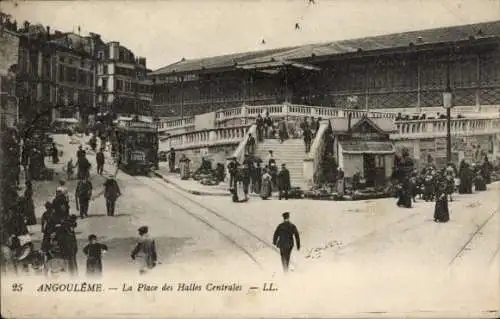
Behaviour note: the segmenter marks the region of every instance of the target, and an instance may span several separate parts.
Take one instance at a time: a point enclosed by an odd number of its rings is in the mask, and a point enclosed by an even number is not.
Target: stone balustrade
[[[216,127],[228,126],[223,123],[235,124],[238,126],[247,124],[247,119],[255,119],[259,114],[264,115],[268,113],[271,118],[300,117],[312,117],[316,118],[320,117],[324,119],[339,117],[346,117],[349,113],[355,118],[359,118],[366,114],[370,117],[381,118],[395,118],[397,113],[391,112],[368,111],[362,110],[340,109],[339,108],[286,104],[254,105],[249,106],[245,105],[238,108],[220,110],[215,112],[216,123]],[[195,128],[195,117],[188,117],[183,119],[161,120],[158,124],[158,128],[160,132],[175,134],[190,131]]]
[[[431,120],[419,120],[399,121],[395,122],[397,129],[396,133],[391,134],[391,139],[395,140],[406,139],[414,139],[440,137],[446,136],[447,132],[447,119],[433,119]],[[482,135],[487,134],[500,133],[500,118],[484,117],[486,118],[470,118],[452,119],[450,122],[450,131],[453,136],[459,136]]]
[[[176,134],[161,138],[160,150],[167,150],[173,147],[176,149],[190,149],[221,145],[237,145],[245,138],[251,125],[240,125],[242,126],[222,127],[214,129],[195,131]],[[408,140],[425,138],[446,137],[447,123],[446,119],[429,119],[427,120],[419,120],[399,121],[395,122],[397,129],[398,130],[390,135],[391,140]],[[493,134],[500,134],[500,118],[473,118],[451,119],[451,134],[454,136],[467,136]]]
[[[160,151],[166,151],[172,148],[179,150],[183,150],[213,146],[230,145],[235,145],[240,143],[245,137],[249,126],[237,126],[235,127],[230,127],[196,131],[177,134],[174,134],[160,139]]]

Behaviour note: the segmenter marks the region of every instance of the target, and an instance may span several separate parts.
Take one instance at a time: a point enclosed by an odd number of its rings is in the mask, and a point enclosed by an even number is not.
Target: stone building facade
[[[119,42],[114,41],[105,44],[98,50],[98,66],[96,75],[97,81],[97,102],[100,112],[106,112],[110,111],[116,114],[130,114],[151,115],[151,111],[150,106],[152,97],[151,90],[151,82],[147,80],[146,58],[142,57],[135,57],[132,51],[121,45]]]

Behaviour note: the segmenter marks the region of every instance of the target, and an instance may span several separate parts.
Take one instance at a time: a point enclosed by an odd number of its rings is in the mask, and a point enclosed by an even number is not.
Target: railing
[[[244,105],[238,108],[220,110],[215,112],[216,120],[216,127],[224,127],[228,122],[234,125],[238,126],[247,124],[247,120],[255,119],[260,113],[263,117],[267,112],[271,118],[302,117],[312,117],[316,118],[320,117],[326,119],[336,117],[345,117],[350,113],[355,119],[366,115],[377,118],[396,118],[396,112],[385,112],[345,109],[341,109],[329,107],[325,107],[288,104],[255,105],[250,106]],[[158,124],[158,128],[160,132],[177,133],[193,130],[195,121],[193,116],[183,119],[161,120]]]
[[[304,161],[304,169],[303,167],[305,181],[306,185],[310,187],[317,184],[319,179],[317,175],[320,171],[322,159],[326,145],[325,140],[325,133],[327,132],[329,125],[329,121],[322,121],[314,139],[311,146],[310,151]]]
[[[244,144],[241,143],[246,137],[249,130],[256,125],[239,125],[241,126],[225,127],[206,130],[187,132],[172,135],[162,138],[161,149],[166,151],[172,147],[179,149],[186,149],[197,148],[220,145],[234,145],[239,144],[237,151],[233,155],[239,158],[244,156]],[[447,124],[446,119],[431,119],[429,120],[421,120],[399,121],[395,122],[397,130],[390,135],[391,140],[412,139],[442,137],[446,136],[446,130]],[[451,119],[451,134],[455,136],[466,136],[492,134],[500,133],[500,118],[462,118],[462,119]],[[252,130],[252,135],[256,136],[255,129]],[[315,139],[311,149],[314,149]]]
[[[171,135],[161,139],[160,146],[160,151],[166,151],[171,149],[182,150],[221,145],[230,145],[239,144],[243,138],[244,139],[248,129],[248,126],[240,126],[234,127],[213,129],[189,132]]]
[[[421,120],[399,121],[395,122],[397,129],[396,133],[391,134],[391,139],[413,139],[439,137],[446,136],[447,132],[447,119],[433,119],[431,120]],[[463,118],[461,119],[452,119],[450,122],[450,128],[451,134],[455,136],[458,135],[476,135],[496,133],[500,133],[500,118]]]

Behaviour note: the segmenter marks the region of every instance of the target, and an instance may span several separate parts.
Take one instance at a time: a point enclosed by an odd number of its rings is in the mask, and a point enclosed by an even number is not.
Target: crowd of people
[[[286,166],[286,162],[281,164],[281,169],[279,169],[272,150],[269,150],[267,159],[262,167],[263,161],[259,158],[246,154],[242,164],[239,163],[236,157],[232,157],[227,167],[229,174],[229,186],[230,190],[233,195],[233,201],[239,201],[237,189],[238,189],[238,183],[242,184],[244,196],[244,200],[248,200],[248,196],[249,192],[257,194],[264,200],[269,199],[272,195],[273,191],[278,191],[279,199],[288,199],[291,186],[290,173]]]
[[[40,250],[35,250],[35,245],[31,238],[35,231],[33,226],[37,224],[33,196],[32,165],[45,167],[42,157],[41,164],[37,156],[38,152],[45,156],[42,148],[28,138],[20,144],[16,130],[10,130],[2,135],[2,149],[5,159],[2,163],[2,202],[1,213],[2,221],[1,225],[2,269],[3,274],[10,268],[17,273],[33,270],[47,274],[51,272],[67,271],[71,274],[76,274],[78,269],[76,256],[78,250],[76,236],[77,221],[78,217],[71,213],[70,200],[65,180],[60,180],[53,198],[45,202],[45,210],[40,219],[42,239]],[[71,158],[66,166],[66,176],[68,181],[74,178],[74,168],[76,168],[76,176],[78,180],[75,193],[76,209],[79,213],[81,219],[88,217],[89,206],[93,198],[93,186],[91,180],[91,164],[81,144],[76,153],[76,166]],[[103,267],[100,261],[101,252],[107,249],[104,245],[98,244],[96,235],[92,234],[89,238],[89,244],[82,250],[88,256],[87,267],[87,274],[99,274]],[[104,183],[104,195],[106,202],[107,216],[115,216],[115,202],[121,194],[118,184],[113,176],[109,176]],[[97,173],[103,175],[105,141],[101,140],[101,149],[96,153]],[[59,163],[59,152],[54,142],[48,153],[54,164]],[[21,171],[20,166],[24,166],[25,180],[25,187],[22,196],[18,195],[20,176]],[[142,234],[148,233],[142,229]]]
[[[442,169],[438,169],[433,165],[429,165],[418,172],[414,167],[413,162],[409,156],[407,150],[404,150],[402,156],[396,160],[396,167],[393,177],[396,181],[397,185],[397,206],[407,208],[411,208],[417,197],[427,202],[435,202],[434,217],[434,221],[439,222],[448,222],[450,218],[448,206],[448,202],[453,200],[453,194],[457,192],[460,194],[473,194],[473,189],[476,191],[485,191],[487,188],[487,184],[491,183],[491,175],[493,167],[485,154],[480,163],[469,164],[466,160],[462,160],[458,169],[452,162]]]

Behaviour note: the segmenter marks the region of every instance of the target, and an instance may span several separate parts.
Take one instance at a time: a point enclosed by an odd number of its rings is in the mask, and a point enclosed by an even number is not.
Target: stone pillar
[[[312,187],[314,184],[314,163],[313,159],[309,158],[305,158],[303,162],[303,173],[305,184],[308,188]]]
[[[37,95],[36,99],[37,101],[41,101],[43,98],[43,89],[42,85],[43,67],[43,56],[42,52],[38,52],[37,60],[38,60],[37,70],[37,74],[39,81],[37,84]]]
[[[247,122],[248,113],[248,109],[246,105],[247,104],[243,104],[241,108],[241,119],[242,125],[246,125],[248,121]]]

